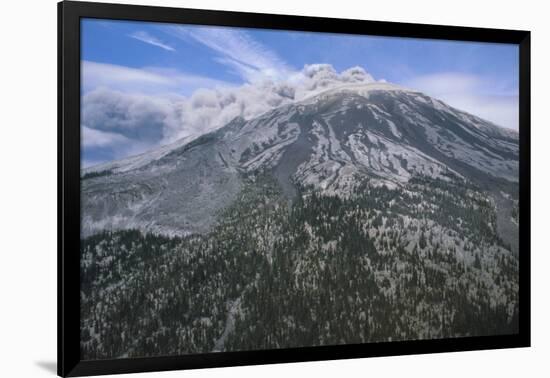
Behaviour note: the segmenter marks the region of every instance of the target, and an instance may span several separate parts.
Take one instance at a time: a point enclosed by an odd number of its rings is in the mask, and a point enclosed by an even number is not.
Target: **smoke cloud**
[[[306,65],[301,71],[289,74],[285,80],[277,80],[269,78],[244,84],[240,86],[220,85],[216,87],[198,89],[188,97],[176,95],[156,95],[137,93],[132,93],[101,87],[94,89],[85,94],[82,99],[82,122],[88,130],[83,136],[83,146],[90,146],[94,143],[85,140],[87,136],[110,135],[102,140],[102,148],[119,149],[121,143],[135,142],[136,145],[152,147],[172,142],[183,137],[198,135],[220,128],[238,116],[248,119],[255,117],[274,108],[294,102],[323,91],[349,83],[367,83],[374,82],[373,77],[360,67],[353,67],[339,73],[329,64]],[[90,132],[96,130],[103,134]]]

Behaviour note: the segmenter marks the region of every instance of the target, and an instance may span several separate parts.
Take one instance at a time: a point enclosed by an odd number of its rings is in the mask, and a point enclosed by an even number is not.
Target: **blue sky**
[[[151,23],[84,19],[82,23],[82,66],[83,164],[87,166],[135,154],[184,136],[196,134],[216,127],[234,113],[235,107],[223,107],[230,92],[250,114],[264,109],[264,103],[273,103],[273,98],[265,98],[265,82],[271,82],[270,90],[283,84],[299,88],[305,65],[324,64],[323,69],[338,80],[340,72],[355,66],[361,67],[376,80],[384,80],[423,91],[448,103],[506,127],[518,129],[518,48],[514,45],[462,42],[250,29],[191,26]]]

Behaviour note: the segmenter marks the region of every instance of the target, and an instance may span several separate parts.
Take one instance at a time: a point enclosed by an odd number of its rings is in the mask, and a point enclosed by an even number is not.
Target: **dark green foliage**
[[[472,186],[418,177],[412,180],[408,187],[394,190],[366,183],[349,196],[329,196],[304,187],[291,206],[281,195],[275,183],[267,177],[256,177],[243,191],[239,199],[219,216],[219,222],[210,233],[179,238],[169,238],[126,231],[96,235],[82,241],[81,277],[82,357],[88,359],[198,353],[216,350],[242,350],[513,333],[517,331],[517,259],[506,249],[495,231],[495,211],[488,198]]]

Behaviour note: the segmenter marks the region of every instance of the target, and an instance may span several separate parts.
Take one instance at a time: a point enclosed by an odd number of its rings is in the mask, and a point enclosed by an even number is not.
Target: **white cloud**
[[[218,27],[185,27],[175,26],[172,30],[175,35],[186,40],[190,38],[202,44],[215,51],[219,56],[216,60],[220,63],[227,65],[231,70],[249,82],[255,82],[267,79],[276,80],[283,79],[292,72],[292,68],[287,65],[277,54],[252,38],[245,32],[228,28]]]
[[[90,128],[82,124],[81,131],[81,135],[82,143],[83,147],[87,148],[100,147],[110,147],[118,144],[122,144],[131,142],[129,139],[118,133],[108,132]]]
[[[168,51],[175,51],[175,49],[169,45],[164,43],[157,38],[144,31],[137,31],[137,32],[130,34],[129,37],[133,38],[142,42],[158,47]]]
[[[421,91],[431,96],[442,100],[454,107],[468,112],[490,121],[500,126],[517,130],[519,126],[519,98],[517,92],[502,90],[501,84],[473,75],[449,72],[414,77],[402,84],[408,87]]]
[[[180,129],[181,98],[171,98],[131,93],[126,93],[104,88],[98,88],[84,95],[82,99],[81,112],[82,124],[89,128],[107,133],[116,134],[135,141],[140,141],[147,144],[155,144],[169,138]]]
[[[81,144],[85,151],[94,150],[100,150],[105,155],[111,156],[114,160],[142,153],[152,148],[155,144],[150,141],[137,139],[128,138],[120,133],[104,131],[92,128],[82,125],[81,130]],[[86,167],[103,163],[105,161],[101,159],[92,160],[85,158],[82,162],[82,167]]]
[[[183,98],[173,98],[132,93],[127,93],[104,88],[99,88],[86,93],[81,99],[81,141],[85,158],[84,166],[90,166],[139,154],[176,139],[181,131],[181,112],[183,108]]]
[[[313,64],[309,65],[305,65],[302,71],[291,78],[291,81],[297,84],[297,88],[299,92],[299,97],[304,97],[316,92],[337,86],[347,83],[369,83],[375,81],[372,76],[365,71],[362,67],[355,66],[343,71],[339,73],[329,64]]]
[[[212,88],[199,88],[190,97],[174,96],[163,96],[128,92],[106,88],[97,88],[85,94],[82,98],[82,123],[87,127],[83,139],[84,146],[88,148],[100,147],[102,143],[107,144],[107,140],[122,141],[117,135],[127,140],[129,145],[135,144],[140,153],[148,146],[150,148],[171,142],[183,137],[203,134],[223,126],[238,116],[249,119],[280,106],[294,102],[324,90],[352,82],[373,82],[373,78],[362,68],[354,67],[339,73],[330,65],[325,64],[305,65],[301,71],[292,73],[286,80],[263,80],[236,87],[220,86]],[[135,149],[117,149],[116,158],[130,156]],[[157,75],[148,76],[151,72],[145,72],[145,79],[156,83]],[[102,134],[93,134],[90,130],[99,130]],[[125,153],[120,157],[120,150]],[[136,75],[144,73],[140,70]],[[91,139],[87,141],[87,134]]]
[[[148,68],[133,68],[124,66],[87,61],[82,61],[81,66],[81,72],[82,88],[84,93],[102,87],[123,92],[161,95],[174,94],[188,94],[199,88],[208,87],[228,86],[229,84],[225,82],[201,76],[187,74],[174,70],[170,70],[152,67]]]
[[[100,143],[107,143],[107,135],[113,140],[122,141],[116,135],[140,146],[165,144],[186,136],[202,134],[223,126],[236,117],[240,116],[249,119],[279,106],[290,103],[329,88],[351,82],[373,82],[373,78],[360,67],[354,67],[339,73],[329,64],[306,65],[301,71],[293,70],[273,52],[251,38],[244,32],[226,28],[174,27],[173,32],[181,38],[191,39],[215,51],[218,55],[215,59],[245,79],[247,83],[238,87],[231,86],[224,82],[198,76],[183,74],[178,71],[154,68],[136,68],[86,61],[82,62],[82,77],[84,93],[82,100],[82,122],[87,128],[108,134],[93,134],[88,129],[89,142],[84,134],[85,146],[98,148]],[[187,87],[189,97],[178,96]],[[151,39],[149,35],[139,34],[140,39]]]
[[[317,64],[315,65],[306,65],[301,71],[292,73],[284,80],[264,80],[245,84],[239,87],[230,87],[198,90],[191,96],[181,103],[181,131],[177,136],[182,137],[194,134],[200,134],[219,128],[238,116],[248,119],[252,118],[277,107],[297,101],[324,90],[352,82],[359,83],[359,82],[368,83],[375,81],[362,67],[354,67],[339,73],[329,64]]]

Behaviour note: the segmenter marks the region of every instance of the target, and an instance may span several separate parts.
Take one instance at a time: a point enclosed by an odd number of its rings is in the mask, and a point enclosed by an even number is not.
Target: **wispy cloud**
[[[244,31],[218,27],[186,27],[176,26],[171,29],[175,35],[186,40],[191,39],[215,51],[218,55],[216,61],[229,67],[231,71],[238,75],[248,82],[254,82],[266,79],[274,79],[276,80],[288,77],[289,73],[293,71],[291,67],[273,51],[251,37]]]
[[[189,95],[199,88],[210,88],[231,86],[229,83],[205,77],[183,73],[173,69],[165,69],[152,67],[142,68],[132,68],[124,66],[87,61],[82,61],[81,67],[82,85],[83,92],[88,92],[94,89],[102,87],[123,92],[141,93],[155,95],[171,94]]]
[[[517,90],[511,90],[503,83],[475,75],[455,72],[444,72],[418,76],[401,83],[408,87],[419,90],[429,95],[442,100],[450,105],[488,120],[500,126],[517,130],[519,125],[519,103]]]
[[[82,125],[81,132],[82,143],[83,147],[87,148],[96,147],[109,147],[114,145],[127,143],[131,140],[122,135],[117,133],[103,131],[87,127],[84,125]]]
[[[175,48],[161,41],[157,38],[144,31],[137,31],[137,32],[130,34],[129,37],[133,38],[142,42],[158,47],[168,51],[175,51]]]
[[[158,145],[167,143],[176,134],[180,133],[182,98],[176,99],[163,97],[119,92],[104,88],[98,88],[85,94],[81,100],[81,141],[83,149],[83,157],[91,161],[95,164],[141,153]]]
[[[99,88],[88,93],[82,97],[81,118],[83,126],[103,132],[102,134],[89,134],[95,146],[100,146],[101,143],[105,144],[117,134],[129,139],[138,140],[149,143],[157,143],[180,129],[180,110],[183,99],[176,99],[138,94],[125,93],[104,88]]]

